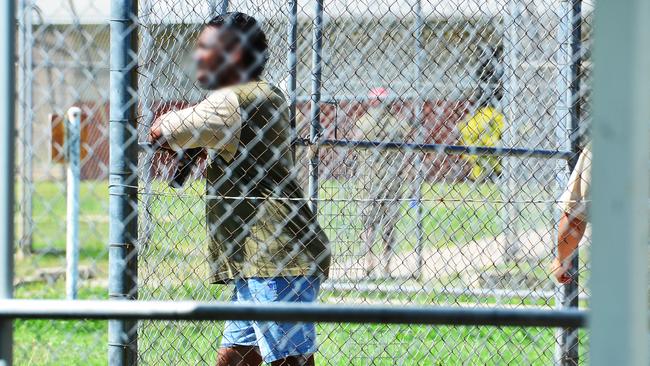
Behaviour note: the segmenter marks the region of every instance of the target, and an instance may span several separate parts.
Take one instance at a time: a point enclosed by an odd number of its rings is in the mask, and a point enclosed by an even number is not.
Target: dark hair
[[[246,14],[239,12],[229,12],[216,16],[209,21],[206,26],[221,28],[233,34],[235,43],[242,47],[244,54],[244,62],[251,79],[255,79],[259,78],[264,70],[265,65],[268,59],[268,45],[266,35],[255,18]]]
[[[493,105],[502,99],[503,95],[503,75],[504,71],[503,60],[503,46],[499,45],[497,46],[483,45],[478,48],[480,52],[478,62],[478,67],[476,71],[479,83],[479,87],[477,91],[477,97],[479,106],[483,107]]]

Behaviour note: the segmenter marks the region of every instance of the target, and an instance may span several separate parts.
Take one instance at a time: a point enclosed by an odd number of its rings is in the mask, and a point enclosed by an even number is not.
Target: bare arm
[[[564,213],[559,222],[558,229],[557,256],[553,262],[552,269],[555,279],[560,283],[567,283],[572,280],[568,275],[568,271],[571,267],[571,260],[585,232],[586,226],[586,222],[579,218],[572,216],[568,213]]]
[[[559,222],[558,228],[557,255],[552,264],[552,272],[557,281],[561,283],[567,283],[571,281],[568,275],[568,271],[571,267],[571,260],[585,232],[587,220],[588,195],[591,178],[590,172],[591,154],[588,145],[580,155],[576,164],[570,176],[567,188],[559,200],[564,212]]]

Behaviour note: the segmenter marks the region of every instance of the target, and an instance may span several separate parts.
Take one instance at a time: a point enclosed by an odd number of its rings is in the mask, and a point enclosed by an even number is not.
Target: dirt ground
[[[436,282],[446,277],[461,276],[464,283],[478,285],[475,280],[489,268],[498,268],[506,264],[509,258],[514,258],[516,263],[546,263],[550,264],[556,239],[550,230],[530,230],[517,236],[513,243],[518,248],[513,255],[509,254],[506,235],[486,238],[469,242],[463,245],[451,246],[439,248],[424,248],[422,252],[421,267],[419,282],[427,284]],[[343,257],[335,257],[331,268],[330,279],[337,281],[362,281],[379,277],[390,278],[408,278],[413,276],[418,270],[420,260],[414,251],[395,253],[391,259],[390,264],[386,267],[386,258],[379,258],[363,255]],[[375,261],[375,270],[368,274],[369,261]],[[584,238],[590,237],[589,231]]]

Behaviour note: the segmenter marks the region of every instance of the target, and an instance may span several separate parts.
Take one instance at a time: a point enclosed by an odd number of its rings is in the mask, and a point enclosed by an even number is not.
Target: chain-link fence
[[[327,1],[278,1],[139,0],[137,12],[137,86],[128,97],[137,107],[139,151],[137,174],[137,274],[130,268],[139,300],[230,300],[231,286],[210,284],[211,236],[210,205],[219,200],[287,202],[312,208],[332,248],[328,279],[322,283],[319,301],[330,304],[444,305],[474,308],[556,308],[588,305],[589,233],[585,236],[571,285],[557,285],[550,274],[563,206],[560,199],[579,151],[586,145],[589,125],[590,47],[593,4],[589,1],[475,0],[450,1],[422,0],[389,2]],[[129,222],[109,223],[109,135],[109,1],[22,0],[19,9],[19,183],[19,253],[16,266],[17,298],[59,298],[65,296],[66,236],[66,161],[65,123],[66,110],[73,105],[82,107],[79,277],[79,298],[107,298],[109,250],[119,244],[107,236],[109,228],[129,227]],[[292,129],[290,144],[295,165],[287,176],[299,183],[304,197],[279,197],[250,190],[234,195],[211,192],[214,156],[200,160],[181,189],[168,186],[179,162],[172,153],[153,151],[147,140],[153,122],[166,113],[195,105],[209,94],[194,81],[192,52],[206,21],[227,10],[247,13],[259,20],[268,40],[269,54],[263,78],[281,89],[285,101],[281,111]],[[317,324],[319,365],[548,364],[560,359],[569,364],[585,360],[586,334],[547,328],[509,328],[366,324]],[[17,364],[103,364],[107,326],[98,322],[68,323],[25,321],[17,323],[17,340],[38,336],[34,341],[16,342]],[[140,321],[137,326],[138,340],[137,359],[140,364],[214,364],[225,324],[221,322]],[[275,270],[280,274],[287,264],[278,259]]]
[[[109,51],[108,2],[17,0],[17,54],[16,75],[17,79],[16,188],[16,223],[15,298],[66,298],[66,229],[72,226],[66,219],[66,215],[72,208],[67,202],[66,124],[65,116],[69,107],[78,106],[83,110],[82,121],[81,160],[78,231],[80,240],[78,271],[78,299],[107,299],[108,173],[108,101]],[[14,335],[15,365],[103,364],[105,350],[94,346],[106,343],[106,326],[100,322],[55,322],[49,321],[16,321]]]

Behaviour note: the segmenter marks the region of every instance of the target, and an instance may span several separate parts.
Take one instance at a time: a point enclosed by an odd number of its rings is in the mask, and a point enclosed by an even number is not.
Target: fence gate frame
[[[137,68],[138,64],[137,49],[138,26],[137,19],[137,0],[111,0],[110,36],[110,114],[109,121],[110,143],[109,187],[109,300],[121,301],[137,300],[137,290],[138,196],[138,183],[137,80]],[[108,339],[108,363],[112,366],[128,366],[137,364],[137,321],[123,320],[109,320]]]

